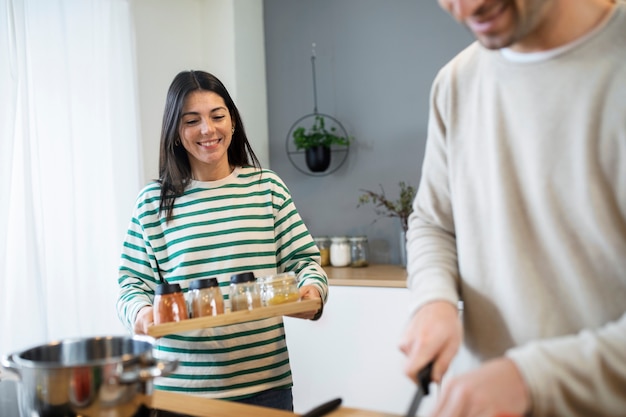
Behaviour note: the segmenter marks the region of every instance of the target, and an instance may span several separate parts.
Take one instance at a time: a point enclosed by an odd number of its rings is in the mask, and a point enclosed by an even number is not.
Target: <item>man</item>
[[[414,313],[399,346],[407,356],[406,373],[415,381],[417,371],[433,361],[432,380],[440,382],[455,357],[454,373],[445,382],[432,414],[436,417],[517,415],[548,416],[624,416],[626,412],[626,3],[622,0],[440,0],[440,4],[478,38],[440,71],[432,87],[428,137],[421,181],[407,235],[409,287],[412,295]],[[456,306],[460,299],[464,306],[461,323]]]

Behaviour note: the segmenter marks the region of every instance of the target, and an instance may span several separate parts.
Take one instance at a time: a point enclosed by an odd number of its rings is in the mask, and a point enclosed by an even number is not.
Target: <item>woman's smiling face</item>
[[[182,144],[186,150],[189,158],[193,178],[202,181],[212,181],[224,178],[233,171],[229,164],[227,151],[232,139],[233,132],[235,127],[228,109],[222,97],[214,92],[198,90],[190,93],[185,99],[179,124],[179,133]]]

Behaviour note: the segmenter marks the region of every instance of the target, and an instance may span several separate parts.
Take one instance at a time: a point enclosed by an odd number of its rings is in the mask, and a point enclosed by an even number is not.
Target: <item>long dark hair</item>
[[[193,71],[181,71],[173,80],[168,90],[163,117],[160,144],[159,171],[159,181],[161,185],[161,199],[159,207],[159,213],[165,212],[167,221],[171,220],[172,212],[175,199],[183,194],[186,187],[192,179],[190,163],[185,148],[180,144],[179,127],[183,105],[186,98],[191,92],[200,90],[213,92],[222,97],[234,123],[235,129],[230,146],[227,151],[228,162],[232,166],[253,166],[260,169],[261,165],[251,147],[246,135],[242,119],[238,110],[226,88],[220,80],[209,72]]]

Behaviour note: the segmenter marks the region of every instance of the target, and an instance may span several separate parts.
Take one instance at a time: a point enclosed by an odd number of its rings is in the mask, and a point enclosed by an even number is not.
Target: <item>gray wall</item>
[[[429,90],[438,69],[473,40],[470,34],[442,10],[435,0],[264,0],[264,15],[269,126],[270,167],[280,175],[290,189],[297,208],[313,235],[368,235],[372,261],[379,263],[399,263],[399,220],[376,216],[372,205],[357,207],[360,189],[378,190],[381,184],[389,198],[398,198],[398,181],[404,181],[418,187],[427,129]],[[351,136],[356,137],[342,166],[329,176],[307,176],[293,166],[287,153],[286,141],[292,125],[301,117],[313,112],[314,102],[311,62],[312,43],[316,44],[317,107],[319,112],[328,114],[339,120]],[[332,154],[341,161],[341,154]]]

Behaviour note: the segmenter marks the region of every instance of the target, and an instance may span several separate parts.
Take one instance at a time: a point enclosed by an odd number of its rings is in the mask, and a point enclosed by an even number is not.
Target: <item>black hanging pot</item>
[[[311,172],[323,172],[327,170],[330,164],[331,158],[331,152],[329,147],[322,145],[311,147],[312,148],[307,148],[305,152],[305,158],[307,166]]]

